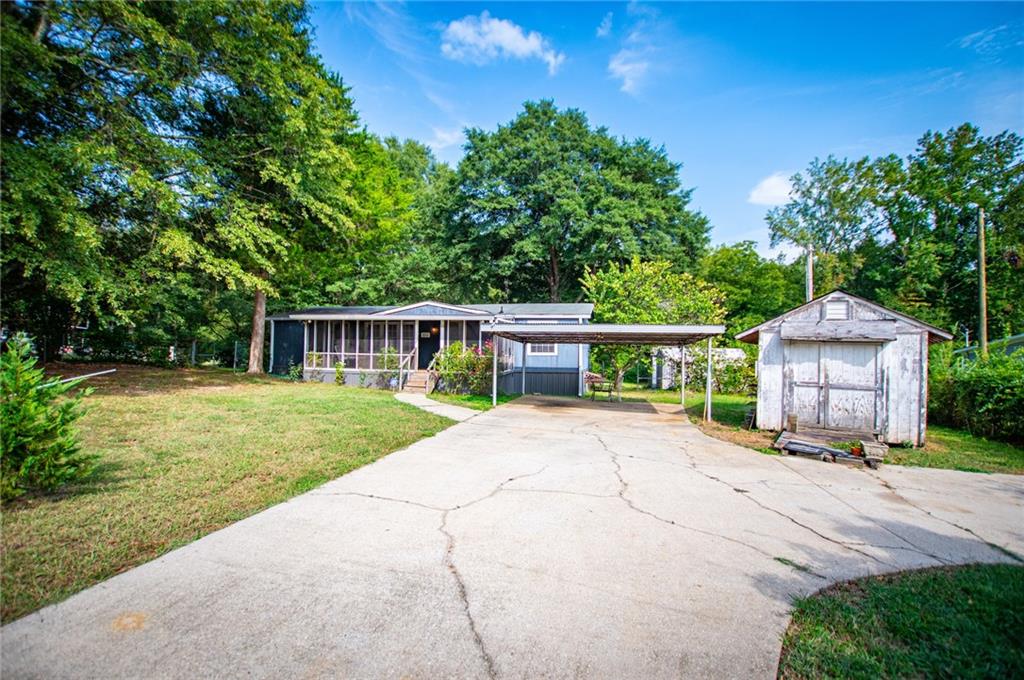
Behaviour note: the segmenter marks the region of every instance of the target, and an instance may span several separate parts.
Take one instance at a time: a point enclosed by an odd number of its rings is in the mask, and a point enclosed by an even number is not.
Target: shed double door
[[[816,425],[820,427],[866,431],[876,431],[882,380],[879,368],[880,344],[843,342],[823,343],[794,341],[786,344],[786,389],[787,413],[796,413],[800,423]]]

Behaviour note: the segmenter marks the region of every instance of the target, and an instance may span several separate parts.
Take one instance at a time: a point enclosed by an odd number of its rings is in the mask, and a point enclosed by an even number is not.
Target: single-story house
[[[693,362],[692,355],[687,353],[685,347],[676,347],[666,346],[655,348],[652,352],[652,360],[650,382],[650,387],[654,389],[673,389],[679,386],[680,377],[684,375],[680,368],[681,361],[685,358],[687,370]],[[716,367],[746,362],[746,354],[742,348],[712,348],[713,364]]]
[[[758,382],[756,423],[760,429],[783,430],[793,415],[798,425],[872,433],[886,443],[912,442],[916,446],[924,445],[927,418],[928,384],[928,348],[931,343],[950,340],[953,336],[946,331],[838,289],[736,335],[737,340],[758,344],[757,378]]]
[[[492,340],[491,333],[482,327],[495,322],[519,324],[589,324],[594,305],[585,303],[549,303],[453,305],[434,301],[423,301],[401,306],[363,306],[315,307],[270,316],[270,371],[283,375],[292,366],[302,365],[305,379],[335,380],[337,370],[343,371],[345,384],[357,385],[381,371],[381,353],[389,347],[397,354],[403,372],[426,370],[440,349],[458,341],[471,348]],[[589,368],[589,344],[521,343],[500,336],[496,342],[499,388],[504,393],[536,393],[558,395],[582,395],[582,374]]]

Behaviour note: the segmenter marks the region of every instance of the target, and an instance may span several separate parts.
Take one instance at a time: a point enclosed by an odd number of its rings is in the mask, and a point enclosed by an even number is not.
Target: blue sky
[[[709,4],[624,3],[410,3],[314,3],[317,46],[329,68],[339,73],[350,88],[363,122],[374,133],[414,138],[429,144],[439,158],[454,163],[462,156],[463,127],[491,129],[514,118],[525,100],[553,99],[560,108],[576,107],[617,136],[644,137],[664,146],[672,160],[683,163],[681,181],[694,189],[692,205],[711,218],[713,243],[756,240],[762,253],[769,254],[764,212],[785,197],[787,177],[817,157],[909,153],[922,133],[972,122],[991,135],[1006,129],[1024,133],[1024,3]]]

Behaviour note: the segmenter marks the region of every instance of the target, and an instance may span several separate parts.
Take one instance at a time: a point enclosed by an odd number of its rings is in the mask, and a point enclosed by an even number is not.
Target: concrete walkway
[[[396,392],[394,397],[403,402],[417,407],[423,410],[461,422],[480,414],[480,412],[469,408],[444,403],[433,400],[422,394],[406,392]]]
[[[800,459],[771,457],[705,437],[670,407],[525,398],[477,416],[302,496],[269,509],[2,629],[3,677],[241,677],[272,678],[597,677],[602,678],[773,677],[792,599],[841,579],[908,568],[968,562],[1013,560],[1006,551],[1024,553],[1024,478],[896,467],[869,472]]]

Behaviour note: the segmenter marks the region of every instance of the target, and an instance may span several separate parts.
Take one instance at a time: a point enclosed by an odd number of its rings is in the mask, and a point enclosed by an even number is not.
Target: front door
[[[427,369],[434,356],[440,350],[440,321],[418,321],[418,342],[419,346],[418,357],[418,369]]]
[[[876,426],[876,406],[879,388],[881,383],[877,369],[880,345],[864,343],[828,343],[823,346],[822,373],[825,379],[824,412],[827,427],[862,431],[873,431]]]

